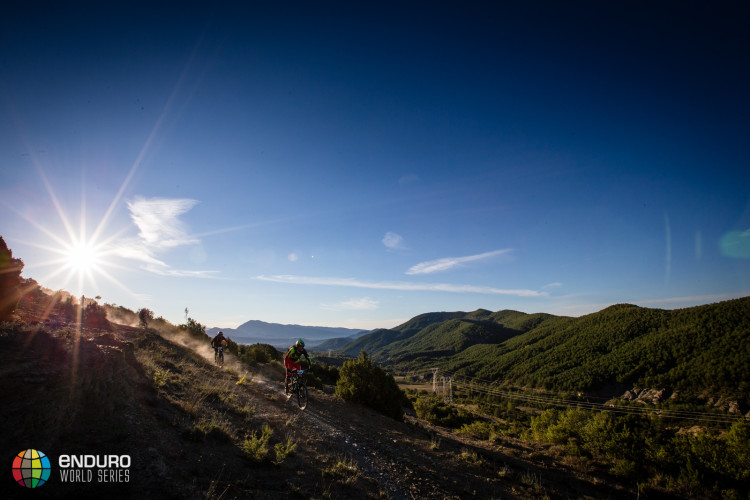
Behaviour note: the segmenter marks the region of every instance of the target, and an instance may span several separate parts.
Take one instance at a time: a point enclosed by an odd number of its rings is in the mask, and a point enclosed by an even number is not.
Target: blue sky
[[[237,7],[193,3],[170,8],[134,3],[73,7],[30,2],[3,8],[0,23],[0,234],[25,265],[24,274],[53,289],[62,288],[135,309],[146,306],[174,323],[184,321],[184,310],[207,326],[232,327],[248,320],[362,328],[391,327],[425,311],[487,309],[581,315],[621,302],[672,309],[750,295],[750,169],[747,144],[750,131],[750,41],[747,10],[728,4],[713,8],[681,3],[571,2],[277,2]],[[83,241],[83,264],[77,265],[76,241]]]

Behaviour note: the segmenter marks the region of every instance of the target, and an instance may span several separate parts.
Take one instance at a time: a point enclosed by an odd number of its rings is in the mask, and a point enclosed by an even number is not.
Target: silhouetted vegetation
[[[83,322],[86,327],[99,329],[108,330],[110,329],[110,324],[107,318],[106,309],[95,302],[89,302],[86,306],[83,313]]]
[[[0,235],[0,320],[4,320],[9,319],[16,308],[21,296],[20,286],[23,281],[21,277],[21,273],[24,265],[22,259],[13,258],[12,252],[7,246],[3,238]]]
[[[192,318],[187,318],[187,322],[184,324],[178,325],[178,329],[185,332],[189,335],[197,340],[203,341],[210,342],[210,339],[205,330],[206,327]]]
[[[144,329],[148,327],[149,322],[154,319],[154,313],[150,310],[146,308],[143,308],[138,311],[138,317],[141,325]]]

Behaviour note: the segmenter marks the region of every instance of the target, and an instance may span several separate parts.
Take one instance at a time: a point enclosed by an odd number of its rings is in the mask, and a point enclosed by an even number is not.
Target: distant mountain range
[[[750,296],[740,299],[677,310],[650,309],[628,304],[615,305],[598,312],[577,318],[505,310],[496,312],[481,309],[471,312],[442,312],[422,314],[393,329],[380,329],[353,339],[334,339],[321,344],[317,350],[332,349],[342,354],[357,356],[362,349],[374,360],[402,372],[435,367],[457,374],[498,383],[562,390],[592,390],[640,387],[667,387],[696,394],[714,391],[750,401]]]
[[[291,345],[298,339],[304,339],[308,347],[314,347],[332,338],[345,338],[350,342],[370,331],[357,329],[309,326],[269,323],[252,319],[235,328],[207,328],[206,333],[213,338],[220,330],[232,340],[241,344],[265,343],[281,348],[285,348]]]

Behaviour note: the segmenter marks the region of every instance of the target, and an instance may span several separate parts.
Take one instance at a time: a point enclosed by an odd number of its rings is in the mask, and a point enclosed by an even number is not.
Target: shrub
[[[238,348],[238,357],[243,361],[249,364],[265,364],[274,361],[281,361],[282,357],[276,348],[268,344],[257,343],[252,345],[240,345]]]
[[[85,326],[102,330],[110,330],[111,328],[110,324],[107,318],[106,310],[95,302],[91,302],[85,307],[83,317]]]
[[[148,327],[148,322],[154,319],[154,312],[147,308],[143,308],[138,311],[138,316],[140,324],[144,329]]]
[[[153,375],[154,384],[158,387],[162,387],[168,383],[170,378],[171,373],[169,369],[162,369],[156,368]]]
[[[470,413],[447,404],[440,398],[437,395],[432,394],[418,397],[414,404],[414,408],[419,418],[423,419],[432,424],[452,428],[458,428],[465,424],[470,424],[474,419]]]
[[[277,443],[274,447],[275,453],[275,463],[279,464],[283,463],[285,459],[289,456],[294,453],[297,445],[288,436],[285,441]]]
[[[375,365],[363,350],[358,359],[345,362],[340,371],[340,376],[335,389],[336,395],[348,401],[360,403],[397,420],[403,420],[403,414],[402,401],[406,398],[399,388],[392,375],[387,374],[381,367]]]
[[[316,377],[319,378],[322,384],[335,385],[338,381],[340,376],[340,372],[337,367],[326,364],[327,363],[319,364],[314,362],[313,365],[312,370]]]
[[[205,331],[205,326],[201,324],[192,318],[188,318],[185,324],[178,325],[178,329],[179,329],[185,332],[196,339],[202,341],[208,341],[210,340],[208,336]]]
[[[465,424],[456,432],[467,435],[475,439],[482,440],[493,440],[497,435],[491,424],[483,421],[476,421],[469,424]]]
[[[245,439],[242,446],[243,451],[252,461],[259,462],[265,459],[269,451],[268,444],[273,432],[269,425],[265,424],[260,432],[254,432],[253,435]]]

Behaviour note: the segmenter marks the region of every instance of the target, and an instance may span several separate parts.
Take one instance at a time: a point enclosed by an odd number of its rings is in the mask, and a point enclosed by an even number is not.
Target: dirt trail
[[[310,390],[310,404],[301,412],[295,402],[284,397],[282,382],[258,378],[253,386],[264,398],[277,399],[268,409],[269,417],[275,412],[282,412],[294,418],[305,434],[324,440],[335,452],[347,456],[364,475],[376,481],[381,486],[381,493],[392,499],[457,498],[477,497],[482,498],[630,498],[632,492],[615,484],[608,484],[567,467],[545,452],[545,447],[514,441],[491,444],[457,436],[449,430],[431,426],[407,414],[405,422],[398,422],[363,407],[345,402],[326,391]]]
[[[366,476],[375,479],[391,499],[425,498],[425,495],[414,495],[411,490],[403,485],[402,478],[407,475],[403,470],[404,466],[397,461],[400,457],[394,456],[390,447],[386,446],[382,439],[375,439],[355,420],[346,418],[352,411],[335,398],[321,391],[310,389],[310,400],[306,410],[300,410],[293,398],[289,398],[284,394],[282,381],[272,382],[265,378],[258,377],[254,382],[255,387],[271,401],[276,400],[273,405],[276,410],[295,420],[295,426],[302,429],[302,433],[335,448],[339,454],[352,461],[357,470]],[[370,432],[376,426],[371,424]]]
[[[365,476],[377,482],[384,496],[394,499],[404,499],[485,497],[522,496],[523,486],[514,489],[514,481],[507,479],[503,481],[494,471],[494,466],[487,470],[460,462],[460,452],[472,446],[445,437],[440,441],[444,451],[433,450],[434,434],[423,429],[410,418],[405,422],[398,422],[358,405],[347,403],[334,396],[318,390],[310,390],[310,402],[304,411],[300,411],[293,399],[287,400],[283,393],[283,383],[259,379],[254,382],[255,389],[271,400],[276,399],[266,410],[269,418],[280,412],[291,416],[303,433],[325,443],[332,453],[344,456]]]

